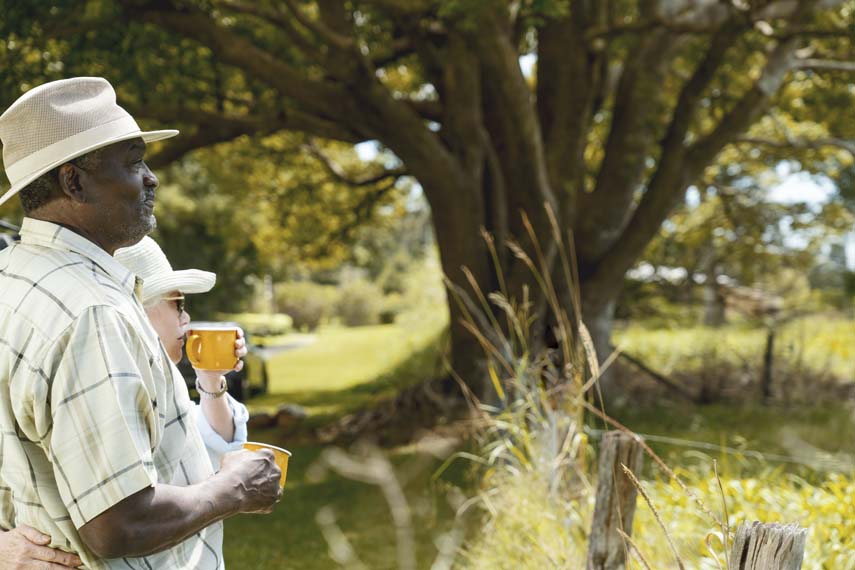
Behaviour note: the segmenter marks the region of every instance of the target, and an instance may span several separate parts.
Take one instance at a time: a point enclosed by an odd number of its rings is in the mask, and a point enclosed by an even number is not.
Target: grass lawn
[[[313,421],[320,421],[345,414],[392,396],[403,388],[440,374],[442,370],[441,346],[447,319],[443,314],[435,314],[419,320],[393,324],[350,328],[339,327],[322,329],[317,335],[317,340],[309,346],[281,353],[271,358],[266,365],[270,380],[269,393],[247,401],[250,410],[269,409],[283,403],[295,403],[305,407]]]
[[[292,451],[285,496],[273,514],[267,516],[241,515],[228,520],[225,527],[225,557],[231,570],[283,569],[326,570],[338,567],[329,555],[327,544],[315,519],[318,510],[328,505],[334,509],[340,526],[362,561],[371,569],[397,568],[395,529],[388,506],[378,488],[330,474],[320,482],[307,475],[323,450],[321,445],[294,447],[273,428],[249,433],[250,439],[282,445]],[[306,347],[278,354],[268,361],[270,392],[247,402],[251,409],[267,409],[282,403],[295,403],[306,407],[311,421],[321,422],[340,416],[395,394],[400,389],[437,374],[442,363],[440,346],[447,319],[436,316],[398,324],[352,328],[327,328],[318,333],[316,342]],[[413,516],[419,568],[429,568],[437,552],[434,540],[451,528],[454,516],[444,497],[446,487],[464,483],[466,465],[460,462],[444,473],[437,483],[432,482],[432,477],[443,461],[412,450],[390,450],[390,457],[398,472],[406,479],[405,490]]]
[[[664,403],[651,408],[626,408],[612,411],[615,418],[638,433],[651,436],[648,440],[651,447],[671,465],[680,466],[711,463],[711,459],[717,459],[724,474],[733,476],[754,475],[760,470],[771,468],[811,478],[831,472],[855,472],[855,425],[851,402],[819,406],[807,405],[797,407],[763,406],[756,404],[737,406],[722,403],[702,406],[693,406],[681,403]],[[589,424],[598,429],[603,429],[602,421],[591,420]]]
[[[638,357],[655,370],[667,375],[677,372],[692,372],[717,361],[738,364],[747,363],[760,368],[762,361],[766,338],[766,329],[739,324],[728,325],[720,328],[698,327],[672,329],[652,329],[643,323],[634,323],[615,331],[614,342],[628,353]],[[855,382],[855,321],[832,316],[814,316],[794,321],[783,326],[776,340],[776,362],[786,362],[814,373],[828,373],[845,382]]]
[[[329,570],[339,567],[330,557],[327,544],[315,519],[318,510],[327,505],[331,506],[338,518],[338,524],[360,558],[369,568],[380,570],[397,568],[395,529],[387,503],[377,487],[331,475],[321,482],[314,480],[306,474],[321,452],[321,446],[294,447],[284,497],[272,515],[240,515],[225,521],[224,553],[229,570]],[[405,491],[412,512],[419,569],[428,569],[436,555],[435,539],[451,529],[454,516],[444,497],[446,486],[464,484],[466,465],[459,464],[444,473],[436,485],[430,479],[441,462],[431,456],[410,452],[399,452],[390,456],[397,472],[406,478]],[[287,441],[278,441],[274,431],[251,434],[256,439],[287,445]]]
[[[736,516],[769,519],[777,513],[788,521],[821,497],[830,516],[836,514],[833,485],[825,495],[810,487],[798,487],[797,481],[814,481],[822,486],[825,474],[802,464],[751,457],[750,450],[797,459],[823,457],[841,464],[855,455],[855,426],[846,405],[792,408],[717,405],[697,407],[679,403],[663,404],[651,409],[628,408],[612,411],[617,418],[640,433],[726,446],[743,452],[734,454],[650,440],[650,444],[675,468],[694,468],[699,475],[691,482],[699,486],[706,500],[715,505],[717,487],[709,483],[704,466],[717,457]],[[337,568],[315,518],[319,509],[330,504],[341,528],[367,569],[397,569],[394,525],[387,504],[378,488],[333,475],[319,481],[308,475],[323,449],[320,445],[292,446],[274,429],[250,433],[250,439],[279,444],[293,450],[285,499],[270,516],[238,516],[226,521],[225,554],[230,570],[280,569],[325,570]],[[329,328],[320,331],[314,345],[277,355],[269,361],[270,393],[249,401],[251,409],[269,408],[285,402],[305,406],[312,421],[323,422],[392,396],[400,389],[436,374],[442,365],[440,344],[447,321],[436,316],[398,324],[355,328]],[[413,516],[419,570],[430,568],[436,554],[435,540],[452,526],[453,513],[444,500],[444,489],[454,483],[474,492],[470,464],[459,459],[441,478],[439,488],[430,480],[441,462],[436,458],[409,450],[388,450],[391,459],[406,480],[405,490]],[[762,331],[732,328],[714,333],[704,330],[662,331],[632,327],[619,333],[619,337],[665,372],[690,370],[704,361],[691,355],[714,347],[725,354],[751,355],[762,350]],[[847,329],[852,323],[812,320],[787,330],[781,339],[799,339],[802,352],[845,373],[855,344],[855,330]],[[535,502],[530,482],[522,485],[508,512],[532,512],[532,521],[517,521],[508,527],[507,540],[525,547],[538,540],[537,530],[555,515],[556,536],[567,536],[566,513]],[[669,525],[699,518],[684,498],[657,478],[651,492],[668,513]],[[654,544],[663,539],[641,505],[639,537]],[[782,489],[778,503],[746,492],[759,481],[771,489]],[[692,523],[690,542],[710,529]],[[526,568],[510,557],[494,568]],[[823,534],[812,537],[813,543],[831,540]],[[781,340],[782,351],[796,341]],[[758,512],[763,503],[776,506]],[[817,519],[815,524],[838,531]],[[686,543],[686,550],[693,551],[695,543]],[[521,533],[534,533],[523,540]]]

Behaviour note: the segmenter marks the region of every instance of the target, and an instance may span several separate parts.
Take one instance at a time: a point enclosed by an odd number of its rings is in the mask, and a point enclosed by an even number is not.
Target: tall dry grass
[[[626,432],[637,439],[654,466],[654,478],[628,472],[641,496],[634,529],[624,529],[627,568],[686,568],[707,570],[732,568],[728,555],[737,521],[758,518],[772,523],[776,513],[757,508],[765,494],[742,493],[747,502],[728,508],[728,499],[748,490],[761,490],[764,482],[791,502],[778,505],[782,514],[823,496],[831,517],[840,516],[840,497],[852,484],[838,480],[825,490],[788,480],[785,484],[735,476],[721,479],[713,462],[711,471],[672,469],[629,429],[611,418],[601,406],[593,404],[600,372],[592,341],[580,318],[578,279],[573,264],[572,236],[563,236],[551,214],[553,247],[543,251],[527,218],[523,220],[534,248],[530,255],[517,243],[508,244],[513,255],[528,268],[539,288],[538,294],[523,288],[518,299],[512,296],[500,276],[499,291],[484,292],[468,272],[468,288],[448,282],[447,287],[462,310],[465,326],[478,340],[484,352],[484,367],[494,391],[488,401],[478,402],[471,393],[477,451],[454,453],[437,474],[453,461],[466,460],[481,466],[481,486],[475,497],[457,501],[458,520],[475,514],[478,527],[464,540],[463,523],[445,536],[434,561],[413,559],[410,517],[390,464],[375,452],[358,461],[335,450],[323,454],[328,469],[381,487],[396,524],[399,568],[522,570],[584,568],[595,495],[596,467],[585,423]],[[347,568],[363,568],[329,512],[320,512],[318,518],[338,563]],[[552,323],[553,346],[542,346],[536,329],[546,322]],[[483,233],[499,277],[503,272],[494,241]],[[553,280],[553,274],[564,280],[559,288]],[[822,559],[840,561],[842,554]],[[836,525],[844,532],[851,524]],[[535,298],[543,298],[541,312]],[[569,291],[563,299],[558,291]]]
[[[527,267],[540,290],[535,293],[523,288],[520,299],[512,297],[506,287],[495,244],[490,235],[482,232],[499,278],[499,291],[485,293],[468,272],[468,290],[450,281],[446,285],[465,316],[463,325],[477,338],[484,352],[485,368],[495,392],[495,399],[475,405],[480,429],[475,433],[482,452],[474,459],[484,466],[481,492],[468,505],[478,505],[483,511],[483,526],[478,536],[466,543],[459,554],[462,568],[584,568],[595,493],[595,468],[584,422],[589,415],[607,429],[619,429],[637,438],[665,480],[674,482],[712,532],[718,534],[725,568],[730,534],[727,518],[713,512],[688,484],[626,427],[613,420],[595,397],[601,370],[592,340],[581,318],[581,306],[572,235],[562,233],[551,210],[546,206],[551,226],[552,245],[543,249],[527,217],[522,218],[533,250],[530,255],[516,242],[507,243],[513,256]],[[669,545],[672,562],[680,569],[686,567],[666,522],[667,514],[658,515],[655,503],[638,476],[628,471],[661,531],[657,542]],[[646,545],[629,539],[630,528],[627,532],[625,548],[631,559],[644,566]],[[539,345],[539,329],[549,322],[553,346]],[[616,355],[607,355],[605,366],[610,365]]]

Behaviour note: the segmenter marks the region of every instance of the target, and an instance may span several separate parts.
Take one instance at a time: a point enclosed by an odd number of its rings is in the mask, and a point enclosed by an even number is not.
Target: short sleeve
[[[228,405],[232,412],[235,431],[233,440],[227,443],[210,425],[204,415],[201,406],[195,405],[193,410],[196,423],[205,445],[214,470],[218,470],[222,456],[227,452],[240,450],[247,439],[247,425],[249,414],[246,406],[233,398],[230,394],[226,393],[223,397],[227,398]]]
[[[116,310],[109,307],[91,307],[68,330],[64,349],[56,369],[51,390],[52,431],[46,446],[60,494],[76,529],[129,496],[156,483],[157,476],[151,453],[159,431],[156,393],[151,358],[142,341]]]

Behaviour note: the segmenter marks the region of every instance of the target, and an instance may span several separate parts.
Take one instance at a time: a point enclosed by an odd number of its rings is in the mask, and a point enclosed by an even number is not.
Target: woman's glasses
[[[185,308],[185,298],[182,294],[181,296],[165,297],[164,296],[163,300],[170,301],[174,301],[176,308],[178,312],[179,316],[184,312]]]

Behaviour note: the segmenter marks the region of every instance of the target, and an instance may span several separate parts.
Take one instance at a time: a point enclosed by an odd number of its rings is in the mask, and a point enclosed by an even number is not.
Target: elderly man
[[[4,166],[12,185],[0,203],[19,192],[25,215],[20,242],[0,253],[0,528],[28,525],[51,536],[51,546],[79,554],[87,568],[222,569],[222,520],[237,513],[269,513],[281,496],[278,470],[270,453],[237,452],[224,456],[220,471],[214,475],[202,439],[189,414],[191,405],[183,379],[171,363],[138,300],[143,283],[111,256],[116,249],[139,242],[152,228],[156,178],[144,162],[146,143],[174,136],[178,131],[141,132],[132,117],[116,104],[113,88],[102,78],[76,78],[44,84],[24,94],[0,118]]]

